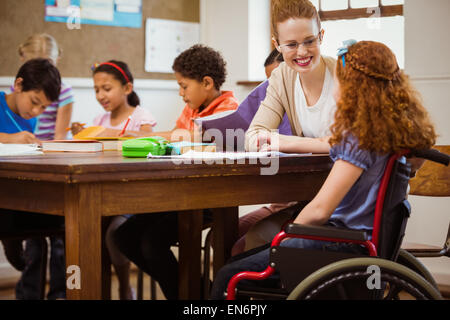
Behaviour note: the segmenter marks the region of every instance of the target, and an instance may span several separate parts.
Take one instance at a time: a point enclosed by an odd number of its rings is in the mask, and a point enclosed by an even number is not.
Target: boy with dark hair
[[[283,56],[275,47],[266,59],[264,63],[265,71],[267,79],[268,78],[270,78],[272,71],[279,66],[280,63],[284,61]]]
[[[0,143],[40,143],[33,134],[36,125],[36,121],[35,117],[42,113],[48,105],[57,100],[60,92],[61,82],[59,71],[47,59],[32,59],[24,64],[18,71],[14,84],[14,92],[7,94],[0,92],[0,132]]]
[[[186,105],[176,123],[176,129],[186,129],[192,131],[194,127],[193,119],[208,116],[213,114],[236,109],[239,103],[231,91],[221,91],[220,89],[226,78],[226,64],[219,52],[202,45],[196,45],[183,52],[175,59],[172,67],[175,72],[175,76],[180,87],[179,94],[183,99]]]
[[[0,143],[41,143],[33,134],[36,125],[36,117],[42,113],[47,106],[58,100],[61,88],[61,79],[60,74],[56,67],[46,59],[32,59],[22,65],[17,74],[14,84],[14,90],[10,95],[0,91]],[[22,240],[2,240],[6,257],[15,268],[22,272],[22,276],[16,287],[16,299],[40,299],[39,278],[34,277],[40,273],[35,271],[40,267],[40,259],[25,263],[23,256]],[[6,232],[13,233],[18,230],[45,228],[58,226],[63,224],[63,218],[29,213],[25,213],[0,209],[0,232]],[[65,284],[64,279],[58,282]],[[58,291],[64,292],[64,288]],[[64,298],[55,296],[54,298]]]

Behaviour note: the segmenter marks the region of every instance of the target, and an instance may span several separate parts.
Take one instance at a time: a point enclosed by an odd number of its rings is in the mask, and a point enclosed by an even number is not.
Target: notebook
[[[6,144],[0,143],[0,155],[1,157],[6,156],[12,156],[33,155],[40,155],[43,153],[42,152],[39,147],[35,144]]]
[[[249,122],[243,118],[238,110],[231,110],[204,117],[193,119],[194,123],[199,126],[204,130],[203,139],[209,141],[214,141],[219,151],[231,150],[240,151],[244,151],[245,137],[245,132],[249,126]]]
[[[42,150],[45,152],[99,152],[103,151],[103,145],[101,142],[94,140],[53,140],[49,141],[42,141]]]
[[[183,154],[191,150],[197,151],[200,152],[216,152],[216,147],[215,143],[198,143],[186,141],[182,141],[178,142],[173,142],[169,144],[172,149],[172,154]]]

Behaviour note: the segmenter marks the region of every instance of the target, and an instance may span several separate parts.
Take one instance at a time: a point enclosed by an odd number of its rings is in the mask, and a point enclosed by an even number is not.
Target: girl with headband
[[[126,129],[132,131],[152,132],[152,128],[157,124],[150,112],[144,108],[139,106],[140,102],[139,98],[133,89],[133,78],[128,67],[124,62],[111,60],[107,62],[95,65],[93,70],[94,86],[97,100],[107,112],[98,116],[94,120],[94,125],[115,129],[122,129],[131,115],[131,119]]]
[[[102,126],[106,128],[118,129],[122,130],[131,116],[127,126],[127,130],[138,132],[143,135],[152,132],[152,128],[156,125],[156,121],[149,111],[143,107],[139,106],[140,102],[139,98],[133,89],[133,77],[128,67],[124,62],[112,60],[101,64],[97,64],[93,68],[94,87],[97,100],[107,112],[96,117],[93,122],[95,126]],[[130,262],[118,249],[113,240],[112,236],[117,228],[127,220],[127,216],[116,216],[111,222],[106,233],[106,244],[119,281],[119,296],[121,300],[128,299],[134,299],[134,292],[131,288],[129,281],[129,274]]]

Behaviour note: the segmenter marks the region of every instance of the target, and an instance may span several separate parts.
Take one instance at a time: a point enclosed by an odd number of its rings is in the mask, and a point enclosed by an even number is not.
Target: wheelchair
[[[247,298],[268,299],[308,300],[312,299],[325,300],[383,300],[410,299],[424,300],[429,299],[443,299],[432,276],[419,260],[406,251],[400,248],[405,233],[406,225],[411,209],[406,197],[408,188],[408,179],[410,175],[410,165],[399,160],[404,156],[421,158],[449,166],[450,156],[435,149],[428,150],[408,150],[389,157],[379,188],[375,207],[373,229],[371,236],[364,231],[327,226],[312,226],[289,224],[273,239],[270,248],[269,266],[261,272],[244,271],[233,276],[228,284],[226,295],[227,300]],[[365,247],[367,254],[314,250],[279,246],[285,238],[300,238],[352,244]],[[266,280],[260,282],[241,280]],[[270,284],[270,288],[261,284]]]

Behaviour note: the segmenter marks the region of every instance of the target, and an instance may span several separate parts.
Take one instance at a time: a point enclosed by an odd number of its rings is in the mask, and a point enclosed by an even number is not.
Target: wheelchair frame
[[[271,256],[269,265],[263,272],[258,272],[244,271],[237,274],[232,277],[228,284],[227,291],[227,300],[234,300],[236,297],[236,287],[241,280],[261,280],[266,279],[275,273],[277,266],[272,257],[276,251],[281,242],[287,238],[298,238],[336,242],[351,243],[361,245],[367,248],[370,257],[377,259],[376,261],[384,260],[396,265],[395,268],[415,279],[415,283],[418,283],[432,293],[427,296],[436,299],[441,297],[439,292],[435,293],[435,283],[431,282],[431,284],[421,277],[418,281],[415,276],[417,273],[390,260],[396,260],[403,235],[399,234],[396,241],[393,252],[386,257],[376,258],[379,254],[380,237],[382,236],[382,225],[383,213],[390,203],[391,199],[387,199],[387,193],[393,174],[394,166],[399,158],[408,155],[415,156],[448,165],[450,157],[435,150],[406,150],[399,153],[391,155],[387,163],[378,191],[374,215],[374,221],[371,241],[367,236],[366,232],[362,231],[332,227],[317,226],[309,226],[289,224],[285,230],[276,235],[271,244]],[[307,276],[296,286],[300,288],[304,280],[309,280],[310,276]],[[404,232],[407,216],[400,227]],[[349,259],[343,258],[349,261],[359,258]],[[327,267],[326,265],[321,270]],[[297,250],[303,250],[299,248]]]

